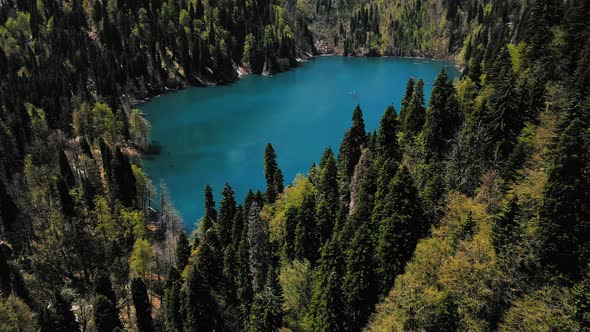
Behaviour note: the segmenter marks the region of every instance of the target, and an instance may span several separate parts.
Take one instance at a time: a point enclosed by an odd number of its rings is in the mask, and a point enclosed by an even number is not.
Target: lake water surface
[[[317,58],[302,64],[299,68],[270,77],[250,75],[231,85],[202,88],[190,88],[158,97],[140,106],[152,126],[151,138],[161,144],[161,154],[144,159],[145,170],[156,186],[164,179],[175,205],[189,231],[203,214],[203,190],[206,184],[212,185],[218,206],[221,191],[227,181],[232,187],[240,204],[249,188],[264,190],[263,157],[265,145],[270,142],[275,149],[279,166],[284,174],[286,185],[292,181],[297,173],[306,174],[313,162],[318,162],[325,148],[330,147],[337,153],[339,144],[346,129],[350,127],[352,111],[358,103],[362,107],[367,131],[378,128],[380,117],[388,105],[393,104],[398,112],[407,80],[410,76],[424,79],[427,102],[436,75],[444,67],[450,77],[458,77],[458,71],[447,62],[425,59],[401,58],[359,58],[330,56]]]

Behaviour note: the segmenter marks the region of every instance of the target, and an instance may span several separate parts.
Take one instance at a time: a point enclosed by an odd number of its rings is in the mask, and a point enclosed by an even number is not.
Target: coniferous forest
[[[0,8],[0,331],[590,331],[590,0],[357,1],[353,0],[2,0]],[[223,188],[203,188],[204,212],[195,232],[185,230],[163,184],[153,184],[142,168],[142,155],[158,152],[150,140],[150,125],[134,104],[174,88],[232,83],[240,73],[271,74],[297,67],[300,60],[324,53],[377,56],[382,55],[428,56],[453,60],[463,70],[459,78],[452,81],[443,69],[436,78],[427,101],[422,78],[408,78],[400,109],[386,108],[376,131],[366,131],[361,105],[351,105],[351,122],[336,151],[328,147],[306,173],[292,180],[284,177],[271,141],[266,147],[260,170],[266,181],[265,191],[250,191],[241,202],[229,183]]]

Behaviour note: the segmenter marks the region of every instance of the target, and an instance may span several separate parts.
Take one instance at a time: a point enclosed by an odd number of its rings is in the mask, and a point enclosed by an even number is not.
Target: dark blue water
[[[145,160],[145,170],[156,186],[163,179],[187,228],[191,229],[203,213],[203,188],[209,183],[215,192],[217,205],[223,185],[229,181],[240,203],[250,188],[264,190],[263,157],[265,145],[271,142],[278,156],[278,163],[284,174],[286,184],[291,182],[297,173],[306,174],[313,162],[317,163],[325,147],[331,147],[336,154],[344,132],[351,125],[351,114],[357,103],[362,107],[367,130],[377,129],[382,112],[392,103],[398,111],[408,77],[421,78],[425,81],[425,94],[428,98],[435,77],[443,66],[451,78],[458,75],[457,70],[447,62],[426,59],[321,57],[305,63],[299,68],[270,77],[250,75],[231,85],[205,88],[190,88],[156,98],[140,107],[152,125],[152,140],[160,142],[162,149],[160,155]]]

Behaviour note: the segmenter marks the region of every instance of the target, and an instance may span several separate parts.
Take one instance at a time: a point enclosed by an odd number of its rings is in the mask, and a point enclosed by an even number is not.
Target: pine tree
[[[503,47],[489,72],[489,80],[493,88],[493,93],[490,98],[491,110],[487,112],[484,119],[487,123],[487,129],[492,145],[492,157],[503,161],[508,157],[520,132],[524,125],[523,120],[523,113],[520,108],[520,97],[518,94],[516,76],[513,70],[511,59],[507,49]]]
[[[146,332],[153,331],[151,312],[151,303],[149,300],[147,293],[147,289],[142,279],[138,278],[133,278],[131,284],[132,301],[135,308],[137,329],[141,332],[146,331]]]
[[[561,135],[554,151],[553,161],[549,168],[547,185],[546,185],[540,214],[541,230],[544,242],[543,262],[549,267],[568,276],[575,277],[579,276],[581,268],[585,267],[590,255],[590,245],[587,240],[590,236],[590,232],[585,225],[590,218],[590,208],[587,202],[590,201],[590,177],[587,172],[590,162],[590,156],[587,148],[590,143],[590,138],[585,124],[578,118],[574,118]]]
[[[100,272],[97,276],[94,283],[95,286],[94,290],[96,295],[102,295],[106,297],[111,303],[116,304],[117,300],[113,288],[109,274],[106,272]]]
[[[252,289],[254,294],[258,294],[263,288],[271,261],[268,224],[260,217],[260,209],[257,203],[254,203],[251,208],[248,217],[248,240],[249,254],[250,270],[252,281]]]
[[[212,188],[208,185],[206,185],[205,190],[205,215],[203,220],[203,224],[201,228],[204,233],[213,225],[213,223],[217,221],[217,212],[215,208],[215,203],[213,195]]]
[[[423,126],[425,121],[425,104],[423,88],[424,87],[424,83],[422,79],[419,79],[414,88],[411,100],[406,108],[406,111],[402,120],[402,127],[404,132],[410,136],[414,136],[421,132]]]
[[[171,266],[166,278],[164,297],[164,315],[165,331],[170,332],[178,332],[182,331],[183,322],[181,312],[181,295],[182,279],[180,273],[175,267]]]
[[[283,308],[282,309],[283,302],[282,289],[277,277],[272,268],[269,271],[265,285],[262,291],[255,296],[252,305],[249,322],[249,330],[253,332],[264,331],[278,331],[282,324]]]
[[[352,121],[352,126],[345,134],[339,149],[338,162],[338,175],[340,190],[341,199],[348,204],[349,198],[349,191],[348,187],[356,165],[357,164],[362,153],[362,148],[367,144],[367,139],[362,112],[359,105],[357,105],[353,112]]]
[[[183,309],[185,315],[184,326],[184,331],[213,331],[220,326],[220,320],[217,313],[218,307],[212,294],[211,286],[204,274],[195,263],[189,270],[186,286],[184,290]]]
[[[515,195],[510,197],[506,204],[494,219],[493,230],[493,235],[492,237],[495,250],[499,253],[505,252],[507,247],[517,241],[519,236],[518,228],[520,208],[517,196]]]
[[[376,256],[376,269],[379,281],[379,293],[384,294],[392,287],[396,276],[402,272],[406,262],[411,258],[418,240],[425,234],[426,224],[418,192],[406,167],[402,167],[391,182],[387,194],[376,203],[372,216],[373,223],[378,225]]]
[[[403,126],[403,119],[407,118],[406,117],[406,114],[411,101],[414,90],[414,88],[415,82],[413,77],[410,77],[407,82],[406,84],[406,88],[401,103],[401,107],[399,115],[400,123],[401,121]]]
[[[370,315],[377,300],[377,283],[374,272],[373,252],[373,246],[371,234],[367,224],[363,223],[358,229],[355,234],[346,253],[346,264],[345,273],[342,286],[342,293],[346,318],[345,324],[346,330],[355,331],[360,331],[365,325]]]
[[[264,171],[266,182],[266,190],[265,195],[267,202],[272,203],[275,201],[277,194],[282,193],[283,189],[283,178],[282,173],[278,167],[276,159],[276,154],[272,146],[269,142],[265,148],[264,159]]]
[[[231,238],[233,226],[233,222],[235,217],[236,209],[236,202],[234,196],[234,192],[230,185],[226,183],[226,184],[222,192],[222,198],[220,204],[218,220],[219,238],[223,248],[224,248],[231,242]]]
[[[183,270],[188,263],[191,253],[191,251],[188,239],[184,231],[181,231],[178,238],[176,246],[176,265],[179,270]]]
[[[401,152],[397,140],[397,120],[395,110],[390,104],[387,108],[381,119],[380,125],[376,139],[376,147],[377,159],[388,159],[390,158],[396,161],[401,161]]]
[[[118,311],[114,304],[106,297],[101,294],[95,296],[93,304],[93,316],[95,331],[100,332],[112,332],[115,328],[119,328],[122,326],[118,315]]]
[[[58,332],[62,331],[67,332],[72,331],[76,331],[80,329],[80,324],[76,321],[76,317],[71,309],[72,306],[70,301],[68,301],[61,296],[59,292],[55,291],[55,301],[53,306],[53,310],[55,319],[53,319],[50,326],[43,326],[43,330],[49,330]]]
[[[302,204],[298,212],[297,219],[297,225],[295,231],[295,237],[294,246],[295,258],[301,260],[306,259],[310,261],[313,265],[319,254],[318,250],[319,250],[317,238],[317,234],[315,218],[315,199],[313,193],[309,193],[304,196]]]
[[[443,68],[435,80],[428,107],[426,114],[426,118],[422,132],[423,148],[428,158],[432,157],[436,160],[440,160],[444,155],[448,149],[449,143],[453,138],[457,129],[460,125],[458,116],[456,114],[457,108],[454,95],[454,89],[451,83],[448,82],[448,77]]]
[[[342,276],[343,256],[338,248],[336,239],[332,238],[324,245],[312,286],[312,296],[309,307],[310,311],[307,319],[311,331],[323,332],[326,331],[342,331],[345,320],[341,287],[342,283]]]

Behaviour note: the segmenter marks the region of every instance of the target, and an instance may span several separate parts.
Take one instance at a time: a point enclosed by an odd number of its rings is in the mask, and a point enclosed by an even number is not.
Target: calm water
[[[250,75],[231,85],[205,88],[190,88],[156,98],[140,107],[152,125],[152,139],[162,145],[161,154],[145,161],[145,170],[157,186],[163,178],[187,228],[192,229],[196,220],[203,215],[203,188],[210,183],[216,195],[216,203],[219,204],[220,192],[227,181],[236,193],[238,202],[242,201],[249,188],[264,190],[263,157],[265,145],[271,142],[278,156],[278,164],[283,171],[286,183],[290,183],[297,173],[307,173],[313,162],[317,163],[325,147],[331,147],[336,154],[344,132],[351,125],[351,114],[357,103],[363,110],[367,130],[377,129],[382,112],[392,103],[398,111],[408,77],[422,78],[425,82],[425,93],[428,98],[435,77],[444,66],[451,78],[458,75],[456,69],[445,62],[426,59],[321,57],[305,63],[299,68],[270,77]]]

